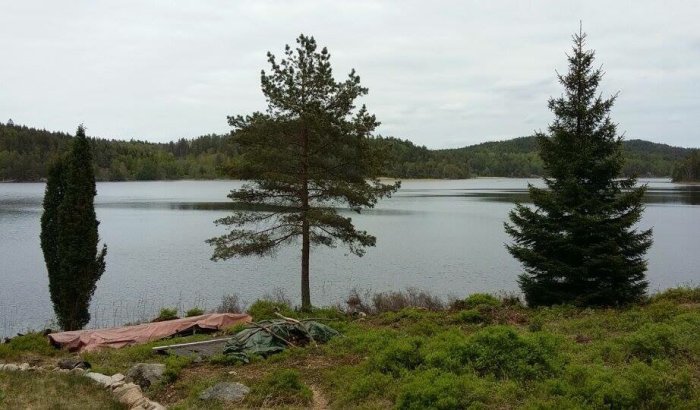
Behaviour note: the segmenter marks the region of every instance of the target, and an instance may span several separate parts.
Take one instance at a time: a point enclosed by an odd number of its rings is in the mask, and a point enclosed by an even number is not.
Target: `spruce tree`
[[[251,181],[239,189],[230,193],[229,197],[244,208],[229,216],[218,220],[217,224],[229,227],[228,234],[206,241],[214,246],[213,260],[252,255],[268,255],[285,243],[301,238],[301,283],[302,309],[310,310],[310,250],[312,245],[336,246],[340,242],[346,244],[352,253],[362,257],[365,247],[375,245],[376,237],[354,227],[351,218],[340,214],[336,207],[345,206],[358,213],[364,208],[374,206],[379,199],[394,192],[400,184],[383,184],[377,179],[383,160],[369,145],[372,132],[379,124],[364,106],[356,109],[355,100],[369,91],[360,85],[360,77],[352,70],[345,81],[335,82],[330,63],[330,55],[326,48],[319,50],[315,38],[300,35],[295,50],[287,44],[284,58],[279,62],[273,54],[268,53],[270,72],[261,72],[261,85],[268,104],[266,112],[227,118],[233,129],[233,137],[243,153],[231,170],[234,176]]]
[[[513,237],[514,243],[506,246],[510,253],[524,264],[525,272],[518,279],[529,306],[569,303],[582,306],[621,305],[641,299],[647,287],[645,253],[651,245],[651,230],[639,231],[635,227],[643,211],[642,199],[646,187],[635,188],[636,179],[620,179],[624,161],[621,149],[622,139],[609,115],[617,95],[604,99],[597,90],[603,74],[602,69],[593,67],[594,51],[584,49],[586,35],[581,32],[573,37],[573,52],[568,56],[569,72],[557,77],[564,88],[563,96],[549,100],[548,106],[555,116],[548,135],[538,133],[540,152],[548,177],[544,179],[547,189],[528,187],[534,207],[518,204],[510,214],[510,224],[505,224],[506,231]]]
[[[92,154],[90,143],[85,135],[84,127],[80,126],[74,139],[69,153],[51,166],[47,182],[43,206],[44,210],[41,220],[41,246],[43,251],[49,277],[49,286],[51,297],[59,324],[64,330],[77,330],[85,326],[90,320],[88,308],[97,283],[105,269],[106,244],[98,253],[98,224],[94,208],[94,198],[96,191]]]

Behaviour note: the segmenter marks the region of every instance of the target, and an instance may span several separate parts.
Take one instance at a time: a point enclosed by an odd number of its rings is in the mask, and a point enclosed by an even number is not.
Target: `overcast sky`
[[[335,1],[24,1],[4,1],[0,6],[0,121],[71,132],[83,121],[90,135],[113,138],[135,138],[158,141],[229,131],[226,115],[250,113],[265,107],[259,84],[259,71],[266,67],[266,51],[278,54],[301,33],[312,35],[331,52],[334,73],[340,80],[354,67],[370,91],[364,101],[382,123],[377,132],[406,139],[431,148],[458,147],[485,141],[528,135],[547,126],[552,117],[545,105],[549,96],[561,94],[554,70],[566,71],[565,55],[581,19],[590,43],[606,73],[601,91],[621,93],[611,115],[628,137],[684,146],[700,147],[700,1]]]

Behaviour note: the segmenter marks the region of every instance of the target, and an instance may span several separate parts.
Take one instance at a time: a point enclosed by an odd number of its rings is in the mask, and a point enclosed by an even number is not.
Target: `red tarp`
[[[197,329],[214,331],[219,330],[238,324],[248,323],[252,321],[252,317],[246,314],[216,313],[166,321],[116,328],[62,332],[49,334],[48,337],[52,344],[67,348],[72,351],[91,351],[106,347],[116,348],[145,343],[181,333]]]

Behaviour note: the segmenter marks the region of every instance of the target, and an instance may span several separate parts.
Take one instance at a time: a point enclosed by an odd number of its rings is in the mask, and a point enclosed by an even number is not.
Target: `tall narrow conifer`
[[[41,244],[49,276],[49,285],[51,297],[59,324],[64,330],[77,330],[85,326],[90,320],[89,305],[97,283],[105,269],[106,244],[98,252],[98,224],[94,208],[94,199],[96,192],[91,146],[81,125],[74,139],[69,153],[51,166],[44,199],[44,212],[41,219]]]

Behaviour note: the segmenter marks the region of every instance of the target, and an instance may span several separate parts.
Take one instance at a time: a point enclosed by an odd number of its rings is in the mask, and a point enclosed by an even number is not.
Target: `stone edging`
[[[0,363],[0,371],[50,371],[62,373],[69,373],[83,376],[91,379],[104,387],[109,389],[117,401],[128,406],[132,410],[165,410],[166,407],[145,397],[140,387],[133,383],[126,383],[124,375],[119,373],[109,376],[80,368],[76,368],[69,370],[56,367],[52,369],[36,366],[32,366],[28,363],[8,363],[4,364]]]

